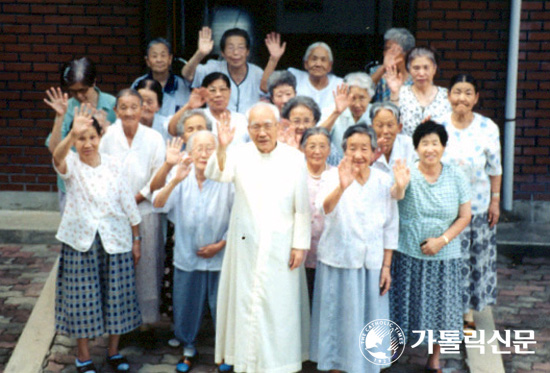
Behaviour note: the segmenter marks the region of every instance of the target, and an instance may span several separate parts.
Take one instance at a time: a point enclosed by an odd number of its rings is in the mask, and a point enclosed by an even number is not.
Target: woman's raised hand
[[[185,153],[181,151],[183,145],[183,141],[180,137],[176,137],[171,140],[167,140],[166,153],[166,163],[172,166],[175,166],[181,160]]]
[[[338,166],[338,170],[340,182],[340,186],[343,191],[353,182],[357,175],[358,171],[354,168],[352,164],[352,160],[349,156],[345,156],[341,161]]]
[[[333,95],[335,104],[335,108],[338,113],[341,113],[349,107],[350,105],[349,87],[347,84],[343,83],[343,84],[337,86],[336,91],[333,91]]]
[[[286,144],[292,147],[297,148],[299,147],[299,144],[295,130],[295,126],[288,120],[283,118],[280,123],[281,123],[278,134],[278,141]]]
[[[396,64],[393,64],[387,67],[386,66],[386,71],[384,75],[387,83],[388,87],[393,94],[398,94],[400,89],[403,84],[403,78],[402,74],[398,69]]]
[[[105,110],[101,109],[96,109],[93,114],[93,117],[97,120],[101,127],[104,135],[104,132],[105,134],[111,124],[107,119],[107,113]]]
[[[75,138],[81,134],[89,129],[93,122],[92,118],[92,114],[94,110],[90,104],[86,103],[74,108],[74,115],[73,124],[70,133]]]
[[[268,50],[270,54],[270,57],[278,61],[280,60],[286,49],[286,42],[281,43],[281,39],[280,34],[275,32],[271,32],[266,36],[265,43]]]
[[[407,186],[410,180],[410,170],[407,166],[405,160],[397,159],[393,167],[394,179],[396,185],[400,190],[404,190]]]
[[[55,110],[57,116],[64,116],[67,110],[69,97],[67,93],[63,93],[60,87],[56,88],[52,87],[46,91],[47,98],[44,98],[44,102],[53,109]]]
[[[206,98],[208,94],[207,88],[203,87],[199,87],[201,88],[196,88],[192,90],[189,100],[187,104],[190,110],[191,109],[196,109],[202,107],[206,102]]]
[[[187,177],[191,170],[192,158],[188,156],[184,157],[181,157],[178,163],[174,177],[179,183]]]
[[[206,56],[211,53],[212,49],[213,49],[214,43],[212,37],[212,31],[210,28],[205,26],[199,31],[198,50],[201,55]]]
[[[220,120],[217,124],[218,137],[219,147],[226,149],[232,141],[234,137],[236,128],[230,128],[230,115],[224,112],[220,116]]]

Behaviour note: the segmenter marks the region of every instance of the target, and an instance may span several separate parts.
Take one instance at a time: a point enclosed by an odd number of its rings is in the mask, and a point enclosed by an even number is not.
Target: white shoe
[[[168,341],[168,345],[172,347],[179,347],[181,343],[178,339],[174,338],[173,338]]]

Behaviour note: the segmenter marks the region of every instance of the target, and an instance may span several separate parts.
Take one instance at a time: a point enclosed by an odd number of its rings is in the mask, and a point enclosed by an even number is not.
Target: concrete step
[[[4,243],[23,244],[59,244],[55,237],[61,218],[60,213],[56,211],[39,211],[17,210],[0,210],[0,242]]]
[[[550,224],[546,223],[511,222],[499,223],[497,230],[497,241],[498,253],[505,255],[517,262],[521,262],[522,257],[550,257]]]
[[[5,243],[34,244],[56,244],[55,236],[61,217],[58,211],[5,210],[0,210],[0,242]],[[498,224],[497,235],[498,252],[511,257],[536,256],[550,256],[550,224],[542,224],[522,222],[504,222]]]

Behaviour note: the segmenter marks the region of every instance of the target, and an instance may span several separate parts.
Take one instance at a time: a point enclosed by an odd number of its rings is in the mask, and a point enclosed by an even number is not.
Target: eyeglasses
[[[207,154],[211,154],[215,149],[215,147],[209,146],[200,146],[196,148],[193,148],[192,150],[193,152],[202,153],[202,152],[206,152]]]
[[[276,124],[271,122],[267,122],[262,125],[258,124],[250,125],[248,127],[251,132],[255,132],[255,133],[259,132],[263,129],[266,133],[267,132],[274,128]]]

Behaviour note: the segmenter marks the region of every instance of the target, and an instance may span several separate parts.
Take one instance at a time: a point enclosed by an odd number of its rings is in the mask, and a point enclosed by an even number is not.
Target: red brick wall
[[[431,45],[439,51],[441,57],[440,70],[437,83],[446,86],[453,75],[459,72],[470,72],[480,83],[481,98],[477,110],[481,113],[490,117],[499,125],[503,136],[507,59],[509,32],[510,0],[475,1],[449,0],[418,0],[417,5],[417,37],[419,45]],[[550,200],[549,152],[550,136],[550,1],[524,0],[522,4],[522,11],[518,81],[514,192],[514,199],[530,199],[532,195],[537,200]]]
[[[92,1],[88,0],[21,0],[14,4],[0,3],[0,121],[0,190],[41,191],[55,191],[55,177],[50,165],[50,156],[43,143],[52,126],[54,114],[42,101],[45,89],[59,84],[59,67],[62,62],[84,55],[90,56],[98,65],[98,85],[102,90],[113,93],[126,86],[143,71],[142,46],[142,9],[140,5],[120,5],[126,3],[113,0]],[[440,70],[437,83],[446,86],[450,77],[457,72],[468,71],[480,81],[481,95],[478,111],[492,118],[503,129],[510,0],[471,1],[461,0],[417,0],[417,37],[419,45],[433,45],[441,54]],[[515,198],[524,199],[550,200],[550,155],[550,1],[523,0],[517,112]]]
[[[31,191],[55,191],[55,175],[51,165],[51,156],[43,143],[53,124],[54,112],[43,103],[44,93],[50,86],[59,86],[59,70],[62,63],[87,54],[97,65],[97,84],[102,90],[113,94],[130,83],[143,72],[142,29],[141,2],[126,2],[115,0],[94,1],[90,0],[20,0],[14,3],[0,2],[0,190]]]

